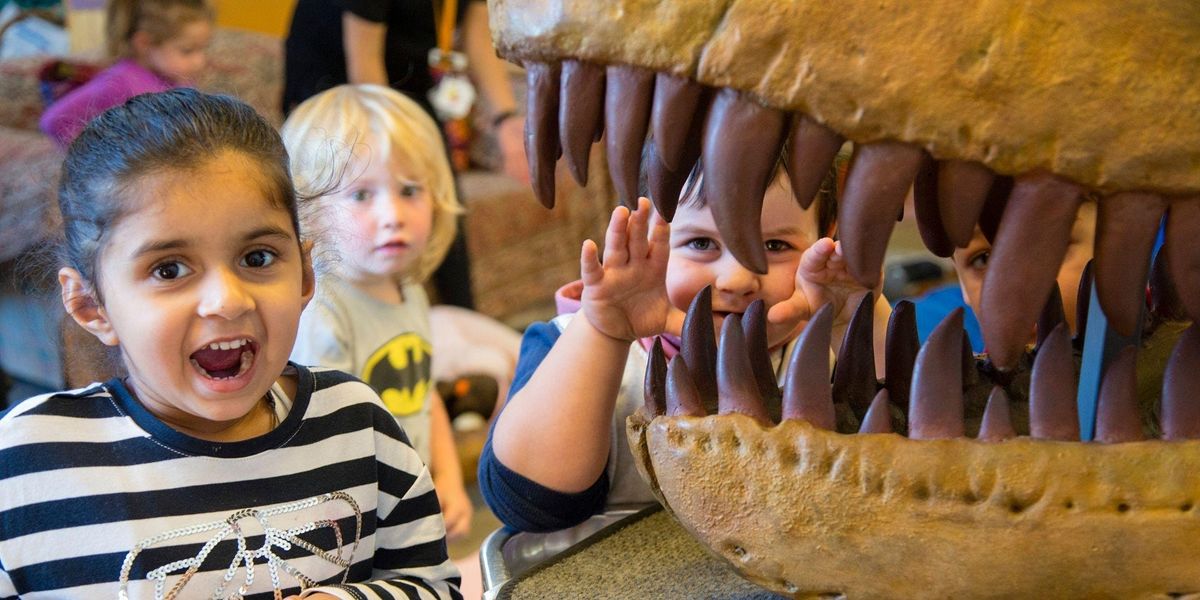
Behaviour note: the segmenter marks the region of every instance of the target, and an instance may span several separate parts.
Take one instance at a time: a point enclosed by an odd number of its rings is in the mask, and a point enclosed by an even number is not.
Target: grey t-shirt
[[[291,359],[299,364],[337,369],[357,376],[373,388],[403,428],[423,461],[430,464],[430,398],[432,387],[431,351],[428,298],[420,285],[406,283],[401,287],[404,303],[394,304],[376,299],[343,280],[328,276],[319,282],[316,295],[303,313]]]

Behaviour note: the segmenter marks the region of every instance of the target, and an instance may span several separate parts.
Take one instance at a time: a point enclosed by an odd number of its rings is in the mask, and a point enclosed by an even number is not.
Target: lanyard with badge
[[[434,14],[438,45],[429,51],[428,62],[435,84],[429,92],[429,100],[443,126],[451,162],[456,171],[466,170],[470,163],[469,146],[471,134],[469,116],[476,97],[475,89],[466,74],[467,56],[452,49],[458,6],[457,0],[434,0]]]

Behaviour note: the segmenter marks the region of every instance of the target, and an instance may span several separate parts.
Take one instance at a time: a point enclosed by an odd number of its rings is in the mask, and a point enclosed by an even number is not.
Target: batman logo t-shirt
[[[431,345],[417,333],[405,333],[392,338],[370,356],[361,375],[362,379],[378,392],[388,410],[394,415],[402,417],[417,413],[422,408],[432,383],[432,374],[430,357]]]

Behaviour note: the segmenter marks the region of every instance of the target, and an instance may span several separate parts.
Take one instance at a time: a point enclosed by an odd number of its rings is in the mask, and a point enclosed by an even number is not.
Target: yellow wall
[[[289,25],[295,0],[214,0],[218,13],[217,23],[222,26],[257,31],[280,37],[285,36]]]

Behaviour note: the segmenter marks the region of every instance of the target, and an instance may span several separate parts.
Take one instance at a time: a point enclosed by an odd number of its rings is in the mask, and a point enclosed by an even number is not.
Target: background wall
[[[218,16],[218,25],[261,32],[283,38],[286,34],[296,0],[256,0],[252,2],[244,0],[215,0]]]

